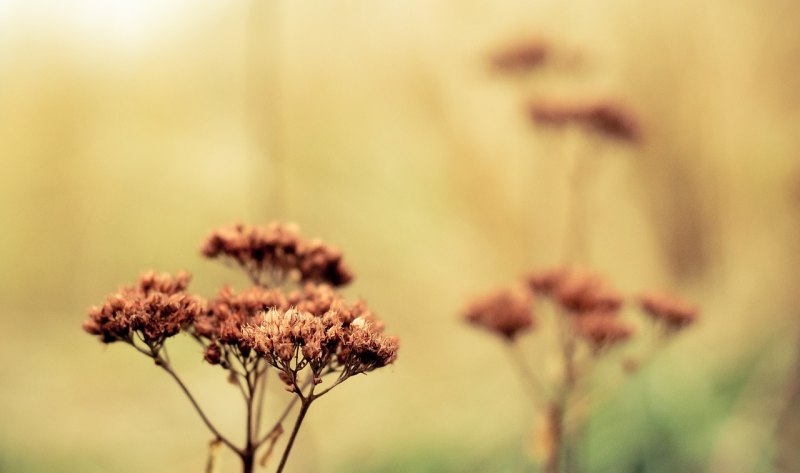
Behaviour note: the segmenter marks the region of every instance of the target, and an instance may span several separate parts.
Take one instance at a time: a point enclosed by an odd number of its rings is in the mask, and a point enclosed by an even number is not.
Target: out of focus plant
[[[577,447],[569,435],[579,430],[580,422],[598,394],[593,385],[592,371],[634,336],[634,329],[620,314],[627,300],[602,276],[580,269],[558,268],[529,274],[510,287],[501,289],[476,299],[466,308],[464,316],[469,323],[498,335],[509,349],[532,399],[543,412],[541,425],[537,432],[535,441],[547,472],[575,471],[576,467],[571,462]],[[698,311],[696,307],[670,294],[653,292],[638,297],[639,313],[647,315],[658,341],[665,341],[696,321]],[[546,359],[529,360],[519,336],[540,328],[558,341],[555,347],[546,353]],[[627,356],[622,364],[629,373],[641,368],[641,362]],[[557,376],[548,376],[549,366],[557,366]]]
[[[263,227],[252,227],[239,224],[214,231],[203,244],[202,253],[206,257],[223,261],[245,272],[253,286],[239,293],[225,285],[211,301],[186,292],[191,276],[184,271],[174,275],[145,272],[136,284],[124,286],[108,297],[102,306],[92,308],[82,327],[105,343],[121,342],[150,358],[175,380],[214,437],[208,470],[213,470],[214,454],[223,444],[241,458],[243,473],[253,472],[258,464],[265,466],[283,430],[283,422],[299,402],[299,410],[276,471],[283,471],[302,422],[312,403],[349,378],[394,363],[399,340],[383,334],[383,325],[362,301],[348,302],[333,288],[348,284],[353,277],[338,250],[318,240],[310,241],[300,237],[295,226],[275,223]],[[225,370],[229,381],[238,387],[246,406],[246,418],[243,423],[244,443],[238,444],[222,433],[208,417],[170,361],[166,346],[169,339],[183,331],[202,346],[204,360]],[[276,375],[292,395],[272,426],[264,430],[262,423],[267,379]]]
[[[601,363],[611,361],[635,335],[634,326],[622,312],[634,298],[640,316],[645,315],[654,336],[646,360],[665,342],[697,320],[698,307],[669,293],[651,292],[632,298],[619,293],[605,277],[575,265],[585,257],[583,219],[583,191],[592,175],[588,171],[586,150],[573,144],[562,157],[566,169],[562,264],[553,269],[531,272],[512,285],[475,299],[465,308],[464,317],[470,323],[497,335],[508,348],[533,401],[541,412],[539,425],[534,435],[537,453],[546,473],[573,472],[578,470],[575,460],[581,423],[600,396],[592,374]],[[602,100],[545,101],[537,98],[528,103],[528,113],[532,126],[563,133],[559,139],[597,145],[605,141],[634,146],[642,142],[643,134],[640,122],[628,108],[614,101]],[[491,60],[491,67],[498,73],[519,75],[533,72],[545,66],[552,52],[544,42],[536,41],[518,44],[495,55]],[[557,342],[543,351],[544,358],[529,360],[520,336],[531,331],[544,332]],[[641,368],[645,360],[627,356],[622,363],[625,373],[631,373]]]

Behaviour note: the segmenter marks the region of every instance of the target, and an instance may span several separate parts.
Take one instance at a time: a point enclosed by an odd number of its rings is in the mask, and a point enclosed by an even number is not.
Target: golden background
[[[122,346],[102,346],[79,329],[88,307],[144,269],[191,270],[194,289],[209,297],[222,282],[245,285],[244,278],[199,256],[200,241],[213,227],[239,220],[255,224],[284,218],[342,248],[357,277],[346,293],[365,298],[403,342],[397,365],[348,382],[312,409],[287,470],[295,472],[519,472],[535,415],[499,343],[461,323],[459,312],[470,295],[508,282],[527,269],[557,263],[563,239],[565,169],[559,136],[532,129],[523,106],[530,98],[611,96],[631,105],[643,120],[647,143],[639,150],[607,143],[586,151],[594,162],[584,229],[589,251],[587,264],[608,275],[626,292],[668,286],[701,303],[703,322],[663,351],[648,370],[618,390],[591,424],[591,471],[773,471],[775,458],[791,452],[800,435],[779,427],[800,423],[800,401],[786,405],[797,353],[800,186],[800,10],[794,1],[490,1],[486,0],[326,1],[82,0],[78,2],[0,0],[0,471],[163,472],[202,471],[209,436],[176,387],[141,356]],[[243,407],[221,372],[200,363],[196,345],[180,339],[172,357],[224,430],[235,433]],[[555,64],[525,81],[501,77],[487,69],[487,59],[497,48],[532,35],[553,46]],[[225,456],[223,471],[237,471],[237,459]],[[788,458],[788,471],[800,471],[800,458]]]

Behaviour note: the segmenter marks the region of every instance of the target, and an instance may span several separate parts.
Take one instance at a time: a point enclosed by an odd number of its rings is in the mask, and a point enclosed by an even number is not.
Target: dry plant
[[[573,463],[577,447],[569,434],[577,432],[587,411],[604,393],[592,385],[592,371],[602,362],[611,358],[610,354],[634,336],[633,326],[620,314],[627,300],[603,276],[581,269],[561,267],[527,274],[510,287],[494,291],[471,302],[463,314],[469,323],[498,335],[507,347],[535,404],[542,409],[542,424],[536,433],[536,442],[547,473],[577,470]],[[649,356],[666,341],[697,320],[698,308],[668,293],[652,292],[637,297],[639,311],[651,322],[656,339]],[[539,326],[557,341],[554,349],[545,353],[546,359],[529,360],[519,337],[525,333],[537,330]],[[631,373],[641,368],[643,361],[627,357],[624,362],[625,371]],[[558,375],[551,380],[543,371],[554,359],[557,363]]]
[[[639,370],[665,342],[696,321],[699,312],[696,306],[666,292],[650,292],[632,298],[619,293],[604,276],[575,265],[586,256],[582,206],[585,199],[583,192],[593,174],[587,166],[595,148],[608,141],[627,146],[638,146],[644,138],[641,123],[627,107],[614,100],[571,100],[570,101],[534,100],[526,105],[530,122],[534,127],[564,133],[558,137],[568,144],[563,155],[566,172],[562,263],[553,269],[532,272],[506,288],[500,289],[472,301],[465,310],[464,317],[469,323],[498,335],[508,349],[541,416],[534,440],[546,473],[573,472],[579,468],[576,461],[580,428],[590,409],[605,393],[593,381],[593,371],[635,336],[634,324],[626,320],[622,310],[634,300],[639,315],[645,315],[654,338],[647,354],[640,360],[628,355],[623,362],[624,373],[629,374]],[[545,67],[549,54],[542,42],[520,45],[492,57],[491,65],[498,73],[518,75]],[[557,342],[543,352],[544,359],[530,360],[520,338],[525,332],[543,332]],[[552,377],[545,372],[552,363],[559,368]],[[537,343],[545,342],[539,337]]]
[[[293,225],[273,223],[264,227],[237,225],[214,230],[204,243],[201,250],[205,257],[222,261],[242,270],[252,282],[252,287],[238,293],[226,285],[210,301],[186,292],[191,278],[185,271],[174,275],[146,272],[134,285],[124,286],[108,297],[102,306],[92,308],[83,326],[87,332],[100,338],[103,343],[123,342],[146,356],[175,380],[214,437],[208,467],[212,471],[220,445],[224,445],[241,458],[243,473],[253,472],[260,454],[260,466],[265,466],[284,430],[283,423],[297,403],[299,410],[276,471],[283,471],[301,425],[312,403],[349,378],[394,363],[399,339],[383,334],[383,325],[362,301],[349,302],[333,289],[350,283],[352,274],[343,261],[340,251],[318,240],[304,240]],[[170,361],[165,342],[181,332],[186,333],[202,347],[204,360],[225,370],[229,381],[238,387],[246,406],[243,444],[238,444],[222,433],[208,417]],[[271,427],[262,429],[267,378],[275,375],[292,395]]]

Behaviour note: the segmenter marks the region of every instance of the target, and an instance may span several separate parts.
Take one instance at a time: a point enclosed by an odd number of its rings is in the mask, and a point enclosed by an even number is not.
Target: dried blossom
[[[267,277],[272,284],[279,283],[294,275],[301,281],[324,282],[334,286],[343,286],[352,280],[352,273],[342,260],[342,255],[339,250],[318,240],[307,240],[301,237],[296,226],[277,222],[264,226],[252,226],[237,224],[215,230],[206,238],[201,250],[203,255],[211,259],[220,258],[232,261],[242,267],[253,280],[260,285]]]
[[[175,335],[189,326],[202,311],[204,304],[202,300],[195,296],[183,292],[188,286],[191,276],[185,272],[179,272],[176,276],[148,272],[141,275],[137,285],[123,286],[115,293],[109,296],[101,307],[93,307],[89,312],[89,317],[83,324],[84,330],[93,335],[97,335],[105,344],[121,340],[132,344],[136,335],[150,347],[159,347],[165,339]]]
[[[575,319],[574,323],[577,333],[589,342],[595,352],[613,346],[630,338],[633,334],[632,329],[620,322],[616,316],[616,312],[594,312]]]
[[[490,58],[491,67],[498,72],[509,73],[518,73],[527,72],[536,68],[544,64],[549,54],[549,48],[544,42],[538,39],[532,39],[518,42],[499,51]]]
[[[228,286],[224,286],[215,298],[208,302],[207,310],[196,318],[193,325],[194,333],[198,336],[209,340],[227,345],[239,346],[241,338],[241,327],[254,320],[257,315],[274,307],[284,309],[288,307],[287,298],[280,289],[268,289],[256,286],[237,293]]]
[[[583,314],[601,311],[609,312],[618,310],[621,306],[623,301],[621,295],[614,290],[605,279],[598,275],[582,271],[572,271],[561,278],[554,292],[555,300],[563,307],[574,314]]]
[[[639,300],[642,309],[655,320],[664,324],[669,328],[675,330],[681,329],[693,323],[697,320],[699,312],[697,306],[681,299],[674,295],[662,292],[653,292],[641,296]]]
[[[574,124],[582,127],[589,131],[612,139],[635,144],[640,142],[642,137],[641,126],[638,120],[633,113],[621,104],[610,102],[597,102],[581,104],[535,103],[529,106],[529,116],[536,124],[558,128]]]
[[[360,317],[344,325],[334,312],[328,312],[321,317],[294,309],[284,311],[272,309],[265,313],[254,323],[242,328],[242,338],[254,351],[284,373],[281,378],[289,385],[295,382],[294,374],[307,365],[311,367],[315,377],[319,377],[325,369],[342,371],[344,378],[391,364],[396,358],[398,346],[397,338],[384,336],[381,327]]]
[[[222,350],[220,346],[215,343],[210,343],[206,348],[204,352],[204,360],[210,364],[215,365],[220,364],[222,357]]]
[[[538,294],[545,295],[552,295],[555,290],[564,278],[568,275],[569,271],[566,267],[559,267],[530,273],[523,278],[532,291]]]
[[[523,286],[515,286],[508,289],[498,290],[482,297],[476,299],[466,308],[465,319],[472,324],[496,333],[512,341],[519,333],[534,327],[534,315],[532,306],[534,301],[534,295]]]

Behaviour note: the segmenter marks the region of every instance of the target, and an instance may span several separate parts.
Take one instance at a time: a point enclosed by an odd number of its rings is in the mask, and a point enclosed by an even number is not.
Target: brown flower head
[[[521,73],[528,72],[544,64],[549,54],[549,49],[545,43],[539,39],[520,40],[508,47],[502,49],[490,57],[490,65],[495,71],[503,73]]]
[[[617,318],[615,312],[594,312],[575,319],[574,318],[575,327],[578,334],[588,341],[594,352],[598,352],[624,341],[630,338],[633,333],[632,329],[620,322]]]
[[[339,250],[318,240],[309,241],[301,237],[296,226],[277,222],[273,222],[266,226],[252,226],[237,224],[215,230],[206,239],[201,250],[203,255],[211,259],[220,258],[231,261],[240,266],[256,284],[276,284],[292,276],[302,281],[324,282],[334,286],[342,286],[352,281],[352,274],[342,260],[342,255]]]
[[[196,318],[193,327],[196,335],[206,339],[226,345],[239,346],[241,339],[241,327],[253,321],[260,313],[275,308],[285,310],[289,305],[286,297],[280,289],[269,289],[255,286],[237,293],[228,286],[224,286],[215,298],[209,301],[206,312]]]
[[[350,324],[349,329],[344,331],[341,338],[341,351],[339,355],[340,360],[344,360],[348,370],[353,374],[363,373],[391,364],[396,360],[400,340],[396,337],[383,335],[383,325],[372,316],[358,317]]]
[[[560,280],[554,291],[555,301],[573,314],[583,314],[600,311],[607,312],[617,311],[621,306],[623,301],[621,296],[613,289],[605,279],[598,275],[583,271],[577,270],[568,273]]]
[[[396,359],[398,340],[394,337],[387,337],[382,334],[382,325],[375,324],[369,319],[360,317],[347,324],[338,321],[335,312],[329,312],[320,317],[308,312],[302,312],[292,308],[284,311],[273,309],[263,314],[254,322],[242,328],[242,338],[255,352],[285,374],[281,377],[287,384],[293,385],[298,371],[309,365],[315,377],[319,377],[326,369],[332,372],[340,372],[344,378],[391,364]]]
[[[640,297],[639,301],[642,309],[655,320],[662,323],[670,329],[675,330],[681,329],[693,323],[697,320],[699,314],[699,310],[696,306],[677,297],[671,294],[662,292],[651,292]]]
[[[168,338],[188,327],[203,310],[204,302],[197,297],[183,292],[187,287],[191,277],[187,272],[179,272],[176,276],[146,272],[140,278],[138,284],[121,287],[116,293],[109,296],[101,307],[93,307],[89,312],[89,317],[83,324],[83,328],[90,334],[99,336],[105,344],[117,341],[133,342],[136,335],[151,347],[158,348]]]
[[[566,278],[569,273],[569,269],[562,267],[558,267],[530,273],[522,278],[531,290],[538,294],[545,295],[552,295],[561,282]]]
[[[623,142],[635,144],[641,142],[642,136],[641,125],[632,112],[622,105],[614,102],[595,102],[582,104],[536,103],[529,106],[529,115],[532,121],[539,125],[559,128],[570,125],[576,125],[584,128],[590,132]]]
[[[534,315],[532,306],[534,299],[533,294],[526,288],[519,285],[508,289],[499,290],[474,300],[467,308],[465,314],[465,319],[470,323],[498,334],[512,341],[520,333],[534,326]]]

